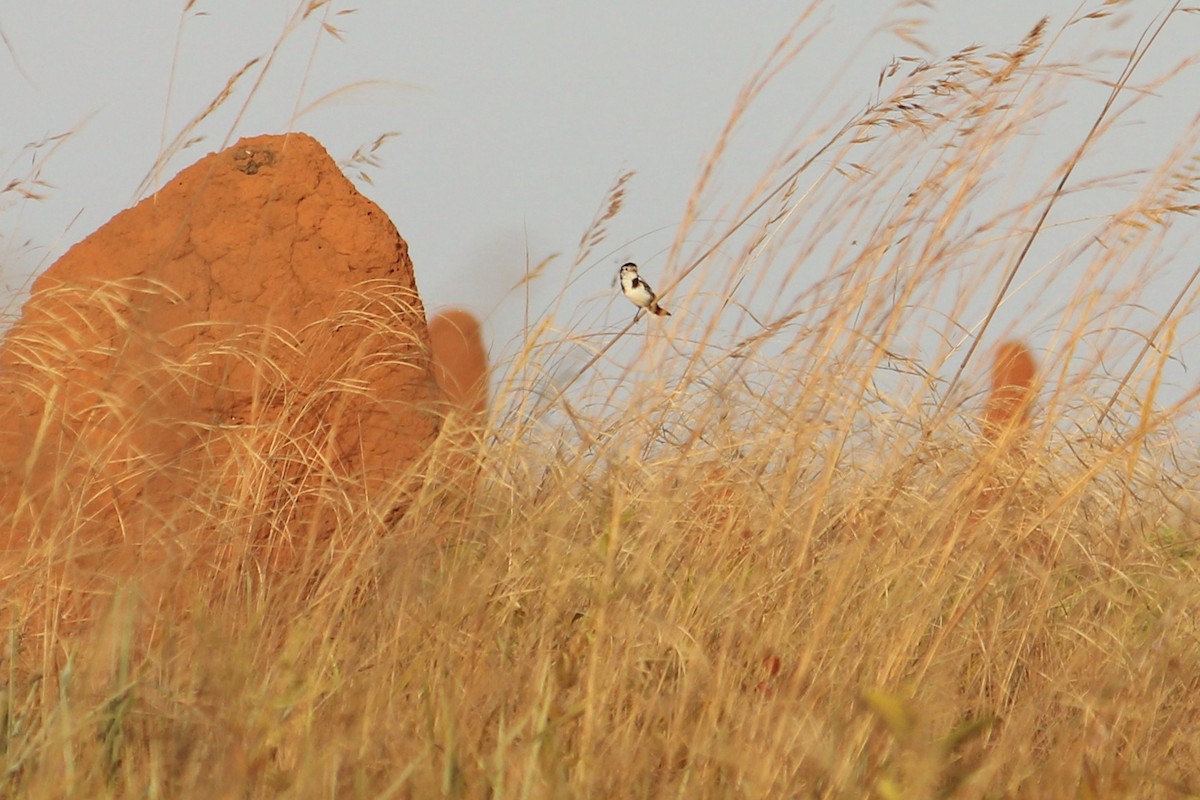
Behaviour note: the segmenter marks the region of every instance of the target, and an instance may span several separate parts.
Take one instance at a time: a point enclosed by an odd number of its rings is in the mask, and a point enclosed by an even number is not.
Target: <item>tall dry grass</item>
[[[86,634],[39,637],[34,658],[11,636],[0,727],[6,793],[13,796],[360,797],[1186,797],[1200,793],[1200,619],[1194,449],[1180,431],[1195,411],[1195,388],[1164,389],[1168,365],[1190,341],[1178,334],[1196,301],[1189,281],[1146,322],[1131,312],[1181,219],[1195,210],[1194,130],[1139,181],[1128,204],[1091,222],[1087,235],[1054,244],[1052,215],[1105,182],[1070,180],[1112,132],[1122,104],[1152,79],[1122,72],[1090,134],[1033,186],[1003,186],[1015,147],[1049,108],[1095,74],[1050,57],[1059,30],[1041,23],[1015,48],[990,54],[973,47],[939,61],[897,61],[883,71],[875,103],[783,156],[744,201],[707,228],[703,179],[657,284],[678,311],[667,324],[644,318],[602,333],[535,316],[498,386],[485,437],[445,436],[418,469],[421,487],[402,519],[387,521],[388,499],[337,510],[342,532],[317,585],[283,576],[268,586],[236,569],[214,584],[179,575],[179,615],[154,619],[138,608],[136,581],[117,593],[105,618]],[[1022,310],[1018,334],[1039,343],[1031,422],[1013,459],[985,426],[987,373],[1016,289],[1038,279],[1067,299]],[[764,68],[763,79],[806,57],[802,39],[787,39]],[[761,89],[757,78],[732,115],[736,122]],[[563,281],[589,275],[582,258]]]

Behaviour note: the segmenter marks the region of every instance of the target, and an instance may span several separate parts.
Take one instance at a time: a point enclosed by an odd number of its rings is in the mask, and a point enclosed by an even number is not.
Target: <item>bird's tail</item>
[[[657,316],[671,316],[670,312],[663,308],[655,301],[649,308],[650,312]]]

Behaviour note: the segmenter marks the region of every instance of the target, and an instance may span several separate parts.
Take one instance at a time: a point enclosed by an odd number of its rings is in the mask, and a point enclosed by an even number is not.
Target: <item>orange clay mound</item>
[[[251,558],[265,565],[315,568],[326,556],[339,519],[392,496],[392,513],[403,509],[396,485],[440,431],[424,315],[406,245],[387,216],[346,179],[319,143],[305,134],[248,138],[183,170],[155,195],[125,211],[74,247],[36,281],[30,298],[0,347],[0,538],[10,563],[49,561],[55,580],[91,593],[132,572],[157,569],[166,585],[191,568],[217,569],[231,558]]]
[[[435,379],[445,398],[452,406],[469,414],[480,416],[486,412],[488,400],[488,361],[480,324],[470,312],[460,309],[448,309],[433,316],[429,323],[429,330]]]
[[[1019,341],[1008,341],[1001,344],[994,359],[991,372],[991,389],[986,404],[983,419],[983,435],[991,441],[997,442],[1003,439],[1023,435],[1029,429],[1035,381],[1037,376],[1037,364],[1029,348]]]

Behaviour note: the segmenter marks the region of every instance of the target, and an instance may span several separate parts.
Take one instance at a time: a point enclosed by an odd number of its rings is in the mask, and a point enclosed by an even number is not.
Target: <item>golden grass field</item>
[[[1166,387],[1167,366],[1190,342],[1178,329],[1197,302],[1188,282],[1146,319],[1130,315],[1174,225],[1195,225],[1195,136],[1136,178],[1139,190],[1052,258],[1035,254],[1053,211],[1073,198],[1072,173],[1102,141],[1142,76],[1121,75],[1086,141],[1020,197],[995,192],[1001,165],[1047,105],[1073,90],[1074,72],[1045,55],[1055,31],[1039,25],[1016,49],[887,66],[874,103],[786,153],[741,206],[702,224],[710,174],[701,174],[671,255],[651,273],[674,317],[633,321],[626,301],[604,330],[575,328],[559,307],[531,319],[518,353],[498,366],[487,424],[464,432],[453,418],[418,470],[407,514],[384,523],[402,490],[354,507],[329,499],[340,522],[321,576],[264,576],[250,557],[216,580],[178,575],[175,613],[155,618],[139,605],[136,582],[122,588],[92,629],[9,635],[0,718],[0,794],[13,797],[646,798],[1169,798],[1200,796],[1200,588],[1195,447],[1186,432],[1196,412],[1197,386]],[[254,513],[262,524],[285,526],[293,509],[244,473],[228,498],[213,500],[205,530]],[[595,252],[629,185],[615,185],[570,267],[548,263],[530,281],[611,280]],[[710,163],[717,165],[739,119],[782,63],[805,57],[795,38],[786,40],[737,104]],[[1008,315],[1010,294],[1032,274],[1057,286],[1056,305]],[[33,562],[9,583],[37,583],[40,566]],[[1036,371],[1016,344],[1032,341]]]

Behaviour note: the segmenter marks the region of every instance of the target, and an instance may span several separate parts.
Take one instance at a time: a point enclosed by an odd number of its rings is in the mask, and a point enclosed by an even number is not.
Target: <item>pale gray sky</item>
[[[625,209],[570,291],[574,302],[590,304],[590,323],[608,329],[628,321],[630,307],[617,304],[610,282],[618,264],[633,258],[658,275],[692,185],[742,86],[809,4],[792,0],[722,3],[693,0],[617,0],[589,4],[547,0],[509,2],[343,2],[334,0],[293,31],[244,114],[237,117],[256,72],[199,130],[207,138],[169,163],[162,179],[239,136],[296,129],[314,134],[338,160],[387,130],[401,133],[383,147],[373,186],[359,186],[389,214],[409,244],[426,306],[464,305],[482,314],[497,349],[519,332],[520,299],[500,303],[526,264],[558,252],[564,270],[612,181],[624,170],[635,170]],[[49,184],[44,201],[21,203],[0,195],[0,248],[5,286],[13,293],[70,246],[130,204],[161,147],[251,58],[267,53],[294,15],[299,0],[257,0],[253,4],[198,0],[189,12],[161,0],[96,0],[72,4],[0,0],[0,26],[8,45],[0,50],[0,168],[4,182],[36,173]],[[748,195],[773,157],[821,127],[841,123],[871,99],[879,70],[895,55],[921,55],[916,47],[885,31],[889,19],[923,19],[919,34],[936,58],[975,42],[990,50],[1011,48],[1045,14],[1056,32],[1070,16],[1103,4],[1036,0],[899,4],[886,0],[844,0],[819,4],[801,30],[813,37],[748,116],[718,177],[718,196],[731,204]],[[1196,117],[1200,92],[1194,69],[1139,105],[1104,167],[1153,166]],[[1097,82],[1082,81],[1043,124],[1025,164],[1050,170],[1081,140],[1108,92]],[[1118,3],[1113,21],[1069,28],[1051,49],[1052,59],[1066,61],[1103,50],[1127,51],[1168,2]],[[1196,53],[1200,15],[1179,15],[1138,74],[1145,79]],[[357,80],[377,82],[348,92],[297,119],[297,109]],[[1182,271],[1200,261],[1195,238],[1178,241],[1173,261]],[[24,145],[67,131],[74,133],[56,147],[30,151]],[[343,30],[344,42],[318,33],[323,20]],[[536,291],[556,297],[563,281],[546,280]],[[1063,213],[1076,219],[1103,210],[1085,205]]]

